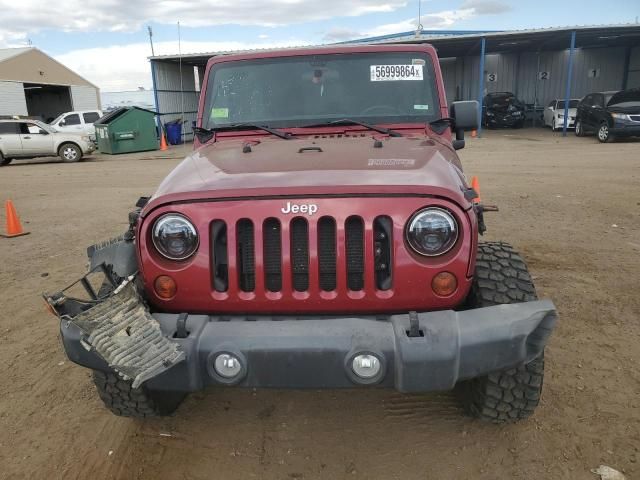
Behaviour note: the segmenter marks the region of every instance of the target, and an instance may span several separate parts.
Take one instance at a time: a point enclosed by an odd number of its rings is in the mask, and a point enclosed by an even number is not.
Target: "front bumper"
[[[184,360],[145,382],[148,388],[184,392],[199,390],[210,385],[236,385],[248,387],[307,388],[343,388],[372,383],[406,392],[416,392],[451,389],[460,380],[468,379],[528,362],[541,354],[556,322],[556,312],[552,301],[541,301],[496,306],[458,312],[453,310],[374,317],[357,316],[331,317],[248,317],[188,315],[184,324],[188,333],[184,338],[176,338],[179,314],[154,314],[165,337],[178,344],[185,356]],[[61,334],[65,350],[72,361],[86,367],[101,370],[109,370],[107,363],[92,349],[87,349],[87,343],[81,330],[68,319],[61,321]],[[382,372],[373,382],[360,380],[351,369],[352,358],[359,353],[374,354],[381,360]],[[241,359],[244,368],[238,378],[228,380],[217,375],[213,367],[214,358],[221,353],[230,353]],[[417,336],[409,336],[408,332],[417,330],[421,333]]]
[[[621,137],[634,136],[640,136],[640,122],[620,121],[616,121],[610,129],[610,133],[615,136]]]
[[[523,124],[526,119],[525,115],[514,116],[510,114],[502,115],[498,114],[491,116],[486,116],[486,121],[487,125],[497,128],[512,127]]]

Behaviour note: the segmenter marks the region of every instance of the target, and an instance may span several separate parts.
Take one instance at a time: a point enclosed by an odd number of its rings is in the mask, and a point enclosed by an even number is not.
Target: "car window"
[[[18,131],[16,123],[12,122],[2,122],[4,123],[0,123],[0,135],[3,134],[16,134],[19,132]]]
[[[80,118],[78,114],[72,114],[70,115],[69,115],[64,118],[65,126],[67,126],[80,125],[81,123]]]
[[[583,105],[587,106],[591,106],[592,104],[592,95],[586,95],[581,102]]]
[[[88,124],[92,124],[97,121],[100,117],[98,113],[96,112],[89,112],[83,114],[84,122]]]
[[[34,124],[27,124],[27,127],[30,134],[38,134],[42,133],[42,129],[38,126]]]
[[[593,95],[593,104],[594,106],[603,107],[604,105],[604,100],[603,95],[599,94],[595,94],[597,95]]]

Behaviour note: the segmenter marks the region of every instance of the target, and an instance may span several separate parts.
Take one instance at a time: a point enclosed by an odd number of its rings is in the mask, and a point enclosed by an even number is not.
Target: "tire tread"
[[[484,376],[461,382],[460,387],[465,408],[471,415],[483,420],[495,423],[513,422],[527,418],[531,415],[539,403],[542,389],[544,370],[544,354],[530,362],[504,371],[494,372]],[[479,244],[474,280],[467,304],[467,308],[481,308],[495,305],[524,302],[537,300],[537,294],[526,264],[522,258],[509,244],[502,242],[484,242]]]

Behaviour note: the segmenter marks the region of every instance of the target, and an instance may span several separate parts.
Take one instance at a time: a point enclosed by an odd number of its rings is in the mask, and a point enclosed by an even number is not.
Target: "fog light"
[[[379,374],[381,370],[381,362],[375,355],[367,354],[361,354],[354,357],[352,364],[352,370],[357,376],[363,379],[369,379],[373,378]]]
[[[177,291],[177,286],[174,280],[170,276],[162,275],[157,277],[154,283],[154,288],[158,296],[163,299],[170,299],[174,297]]]
[[[442,296],[448,296],[452,294],[456,291],[457,287],[457,281],[456,276],[449,272],[440,272],[433,278],[432,283],[432,289],[437,295]]]
[[[242,365],[240,359],[233,355],[228,353],[224,353],[217,356],[214,361],[214,368],[216,373],[222,377],[229,379],[235,377],[241,373],[242,369]]]

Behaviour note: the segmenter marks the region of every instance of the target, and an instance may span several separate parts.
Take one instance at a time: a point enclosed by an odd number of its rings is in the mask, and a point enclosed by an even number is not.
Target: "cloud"
[[[489,15],[505,13],[512,10],[512,7],[508,4],[502,1],[496,0],[465,0],[460,8],[465,9],[472,8],[476,15]]]
[[[350,40],[362,37],[362,34],[354,30],[345,28],[332,28],[323,35],[323,41],[328,42],[338,42]]]
[[[321,2],[313,0],[236,0],[232,2],[216,0],[200,0],[196,3],[184,0],[155,1],[151,0],[102,0],[98,1],[66,0],[62,3],[37,0],[0,0],[0,10],[2,17],[0,24],[0,47],[18,40],[23,40],[30,34],[46,29],[68,31],[136,31],[146,23],[174,24],[179,20],[184,27],[204,27],[227,24],[272,27],[339,17],[351,17],[374,13],[392,12],[406,5],[408,0],[351,0],[347,5],[341,0],[325,0]]]
[[[443,29],[448,28],[460,21],[466,20],[475,16],[475,12],[473,8],[467,8],[469,9],[449,10],[429,14],[421,15],[421,24],[424,29]],[[414,31],[418,28],[416,18],[395,23],[385,24],[378,26],[366,33],[370,36],[379,36],[410,31]]]
[[[502,1],[496,0],[465,0],[459,9],[453,10],[446,10],[422,15],[420,23],[423,29],[445,29],[450,28],[458,22],[470,19],[477,16],[501,14],[511,10],[511,6]],[[415,18],[393,23],[380,25],[366,33],[369,36],[378,36],[417,30],[418,26]]]
[[[150,56],[150,48],[147,42],[100,48],[79,49],[54,57],[59,61],[105,91],[124,91],[135,90],[141,86],[149,89],[152,85],[149,61],[147,57]],[[292,40],[287,42],[258,42],[254,43],[234,42],[200,42],[182,41],[182,52],[209,52],[233,50],[243,50],[259,48],[278,48],[305,44],[301,41]],[[155,55],[174,54],[178,52],[177,42],[155,42]]]

